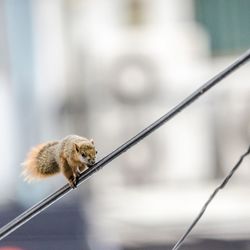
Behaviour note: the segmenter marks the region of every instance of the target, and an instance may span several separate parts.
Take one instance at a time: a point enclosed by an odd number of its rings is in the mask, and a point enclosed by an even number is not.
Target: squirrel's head
[[[77,143],[74,144],[77,155],[78,160],[83,163],[84,163],[89,166],[94,165],[95,163],[95,162],[97,151],[96,151],[93,139],[92,139],[88,141],[84,141]]]

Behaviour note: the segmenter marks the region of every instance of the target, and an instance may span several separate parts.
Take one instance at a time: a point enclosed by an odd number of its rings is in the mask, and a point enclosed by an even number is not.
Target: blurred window
[[[250,40],[250,1],[248,0],[195,0],[195,13],[197,21],[205,28],[208,33],[210,37],[211,46],[212,54],[217,55],[225,54],[237,52],[249,48]]]

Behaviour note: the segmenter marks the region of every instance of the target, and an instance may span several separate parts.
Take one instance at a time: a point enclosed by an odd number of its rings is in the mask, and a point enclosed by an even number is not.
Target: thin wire
[[[143,139],[161,126],[180,112],[206,92],[215,85],[227,76],[246,62],[250,57],[250,50],[248,50],[240,57],[234,62],[207,82],[176,106],[167,113],[132,138],[116,149],[108,155],[96,163],[93,167],[82,173],[79,179],[79,184],[85,181],[96,172],[123,153]],[[1,228],[0,229],[0,240],[4,238],[38,214],[58,200],[71,191],[71,187],[67,184],[58,190],[29,209],[25,211],[20,215]]]
[[[235,165],[229,173],[225,178],[222,183],[218,186],[210,196],[208,200],[206,201],[198,215],[193,221],[181,238],[178,241],[171,250],[178,250],[183,243],[184,241],[201,218],[205,212],[207,208],[212,201],[220,190],[224,188],[233,175],[237,170],[240,166],[243,160],[250,152],[250,145],[248,149],[244,154],[243,154]]]

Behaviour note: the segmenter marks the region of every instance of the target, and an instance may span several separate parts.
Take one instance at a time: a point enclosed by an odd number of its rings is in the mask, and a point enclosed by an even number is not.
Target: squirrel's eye
[[[82,157],[86,157],[86,154],[84,153],[82,153]]]

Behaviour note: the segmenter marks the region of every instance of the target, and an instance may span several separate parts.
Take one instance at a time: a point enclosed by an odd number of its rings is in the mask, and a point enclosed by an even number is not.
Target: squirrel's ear
[[[90,141],[94,146],[94,140],[92,139],[90,139]]]
[[[75,142],[74,145],[76,152],[79,152],[79,147]]]

